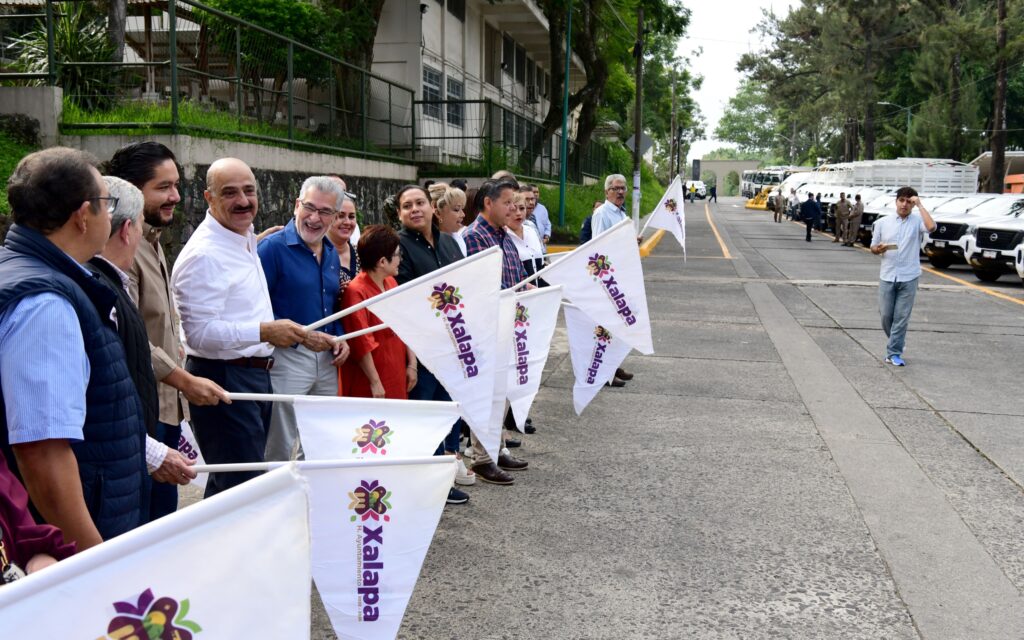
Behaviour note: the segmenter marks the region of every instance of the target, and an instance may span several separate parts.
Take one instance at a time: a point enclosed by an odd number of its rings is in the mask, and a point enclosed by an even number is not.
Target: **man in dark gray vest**
[[[0,402],[0,442],[11,468],[16,466],[36,510],[49,523],[59,527],[82,550],[134,528],[140,524],[142,492],[146,471],[144,456],[145,431],[141,403],[130,376],[112,312],[117,295],[82,266],[102,250],[110,235],[112,210],[117,207],[90,156],[74,149],[55,147],[28,155],[20,162],[8,181],[7,194],[14,220],[0,254]]]

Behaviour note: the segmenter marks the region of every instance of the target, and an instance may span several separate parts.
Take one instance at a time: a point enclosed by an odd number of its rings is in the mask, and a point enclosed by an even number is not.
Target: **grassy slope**
[[[9,177],[13,172],[18,162],[26,155],[35,150],[33,147],[17,142],[6,133],[0,130],[0,173],[4,186],[4,194],[0,199],[0,215],[6,216],[10,213],[9,204],[6,197],[6,184]]]

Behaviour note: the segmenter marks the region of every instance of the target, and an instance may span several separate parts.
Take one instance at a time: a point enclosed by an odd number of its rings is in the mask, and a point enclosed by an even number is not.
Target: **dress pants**
[[[176,511],[178,504],[178,485],[170,483],[158,482],[154,480],[151,484],[148,521],[152,521]],[[154,438],[171,449],[177,452],[181,433],[181,426],[158,422]]]
[[[271,413],[271,402],[236,401],[231,404],[220,403],[210,406],[189,405],[194,433],[205,460],[208,464],[263,462]],[[272,389],[269,371],[229,364],[225,361],[197,358],[190,356],[185,367],[193,375],[210,379],[229,392],[254,393],[271,393]],[[210,473],[204,497],[209,497],[259,475],[262,472],[231,472],[227,473]]]
[[[274,367],[269,374],[274,394],[299,395],[336,396],[338,387],[338,369],[330,363],[334,357],[332,351],[314,352],[301,345],[293,347],[277,347],[274,352]],[[274,402],[272,408],[270,427],[267,436],[265,459],[269,461],[285,461],[304,458],[293,405],[283,402]]]

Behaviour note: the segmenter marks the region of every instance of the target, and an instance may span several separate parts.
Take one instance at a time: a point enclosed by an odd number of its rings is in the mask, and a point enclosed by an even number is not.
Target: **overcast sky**
[[[737,90],[740,76],[735,69],[741,54],[761,49],[759,38],[750,32],[762,18],[762,9],[773,9],[779,15],[785,15],[799,0],[685,0],[684,4],[693,11],[687,37],[680,41],[677,51],[678,56],[691,59],[691,72],[704,76],[703,87],[697,91],[696,100],[706,121],[706,140],[697,141],[690,147],[690,158],[699,158],[705,153],[721,146],[731,146],[711,138],[716,126],[729,100]],[[698,56],[692,53],[699,48],[703,50]]]

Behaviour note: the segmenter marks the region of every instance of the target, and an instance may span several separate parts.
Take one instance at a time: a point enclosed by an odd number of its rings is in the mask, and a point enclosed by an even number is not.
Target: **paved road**
[[[533,414],[539,433],[526,437],[522,455],[532,464],[512,488],[477,484],[468,505],[447,507],[406,614],[401,638],[517,639],[750,638],[1023,638],[1024,629],[1024,400],[1018,390],[1024,339],[1024,295],[1017,281],[996,285],[1002,299],[930,273],[924,274],[909,334],[905,369],[886,368],[876,306],[878,259],[863,251],[839,247],[822,235],[805,244],[801,227],[741,208],[739,199],[688,205],[688,261],[668,235],[644,264],[657,355],[629,357],[625,366],[637,375],[625,389],[605,389],[580,418],[571,411],[571,369],[561,331]],[[314,638],[334,637],[318,614]]]

